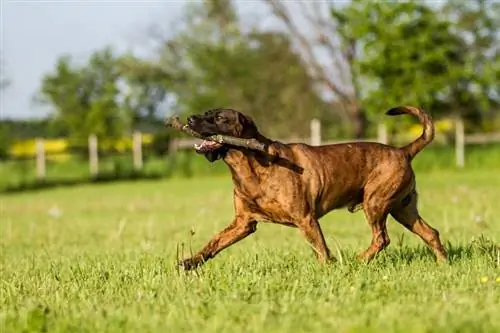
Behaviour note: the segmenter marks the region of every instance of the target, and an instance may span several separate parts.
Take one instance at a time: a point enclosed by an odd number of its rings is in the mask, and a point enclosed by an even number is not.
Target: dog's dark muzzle
[[[197,117],[195,116],[190,116],[187,120],[187,122],[189,126],[189,127],[194,128],[192,127],[196,126],[197,121]]]
[[[209,123],[202,118],[198,116],[190,116],[187,120],[187,124],[191,129],[200,134],[204,136],[208,136],[217,134]]]
[[[187,123],[190,128],[196,132],[204,136],[208,136],[213,135],[212,131],[208,131],[204,128],[203,123],[203,119],[197,116],[191,116],[187,119]],[[223,144],[216,142],[208,140],[204,140],[199,144],[195,144],[194,147],[197,153],[204,153],[215,152],[223,146]],[[217,159],[216,155],[213,159]]]

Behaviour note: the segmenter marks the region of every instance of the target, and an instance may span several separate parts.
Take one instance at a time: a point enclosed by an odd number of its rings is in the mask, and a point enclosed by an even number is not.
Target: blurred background
[[[412,117],[386,118],[383,113],[390,107],[406,104],[422,107],[433,116],[437,131],[436,139],[413,163],[420,170],[453,169],[500,169],[500,3],[486,0],[414,1],[405,2],[274,0],[235,1],[2,1],[1,46],[0,191],[9,192],[61,185],[130,179],[207,176],[226,173],[224,163],[210,164],[193,152],[193,140],[162,126],[164,118],[175,113],[182,117],[217,107],[234,108],[252,116],[263,134],[274,139],[321,144],[346,140],[373,140],[399,145],[415,139],[422,129]]]

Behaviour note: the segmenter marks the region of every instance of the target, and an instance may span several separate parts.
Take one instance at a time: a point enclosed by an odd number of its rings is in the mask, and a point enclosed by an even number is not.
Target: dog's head
[[[251,118],[233,109],[213,109],[198,115],[193,115],[188,118],[188,126],[193,130],[205,136],[215,135],[219,134],[242,138],[254,138],[259,134],[256,126]],[[194,147],[198,153],[203,153],[208,160],[212,162],[224,157],[228,149],[227,145],[205,140],[201,144]]]

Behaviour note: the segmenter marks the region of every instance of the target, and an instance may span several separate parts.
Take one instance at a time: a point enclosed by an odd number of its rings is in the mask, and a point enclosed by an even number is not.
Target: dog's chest
[[[299,215],[303,213],[303,201],[304,195],[300,196],[301,190],[298,186],[302,183],[296,179],[297,175],[290,170],[276,165],[262,166],[257,160],[247,158],[234,154],[234,160],[229,161],[235,190],[235,194],[243,204],[242,209],[253,214],[257,219],[266,220],[282,223],[288,223],[293,220]]]
[[[286,223],[296,219],[297,213],[300,213],[302,204],[297,190],[290,183],[282,182],[275,178],[263,179],[249,177],[235,186],[235,194],[244,202],[245,209],[250,211],[261,219],[277,222]]]

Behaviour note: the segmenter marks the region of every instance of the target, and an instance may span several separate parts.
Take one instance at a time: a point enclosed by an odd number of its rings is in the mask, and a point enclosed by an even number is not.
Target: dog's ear
[[[204,153],[205,158],[210,162],[214,162],[219,159],[220,155],[219,152],[215,151],[208,151]]]
[[[248,116],[238,113],[238,122],[240,126],[238,126],[239,137],[246,138],[250,138],[255,137],[258,132],[257,128],[252,118]]]

